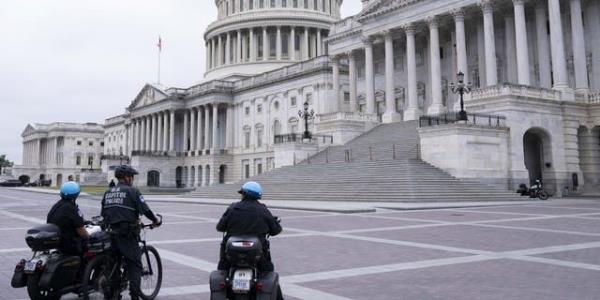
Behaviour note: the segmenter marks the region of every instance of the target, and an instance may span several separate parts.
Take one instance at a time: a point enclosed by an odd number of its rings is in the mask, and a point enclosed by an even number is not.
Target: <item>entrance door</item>
[[[153,171],[149,171],[147,175],[147,186],[150,187],[159,187],[160,185],[160,174],[158,171],[152,170]]]
[[[529,175],[530,184],[532,184],[537,180],[542,180],[543,182],[549,190],[553,190],[555,187],[552,157],[550,135],[542,129],[536,128],[532,128],[525,133],[523,137],[524,158],[525,166],[528,171]]]

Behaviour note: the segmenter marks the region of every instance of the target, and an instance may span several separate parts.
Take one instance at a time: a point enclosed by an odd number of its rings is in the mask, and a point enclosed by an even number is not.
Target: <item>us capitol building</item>
[[[502,118],[502,126],[491,127],[477,126],[470,121],[449,126],[422,126],[419,130],[421,159],[459,178],[474,178],[515,188],[517,183],[540,177],[545,178],[555,193],[600,184],[600,0],[362,0],[363,8],[358,15],[340,19],[341,0],[215,0],[219,18],[209,25],[205,33],[207,69],[202,83],[185,88],[145,84],[123,114],[105,120],[103,170],[106,174],[125,157],[139,170],[138,185],[191,188],[233,182],[286,165],[290,165],[331,145],[341,145],[381,124],[410,121],[439,122],[460,109],[460,97],[452,92],[451,85],[458,82],[457,73],[464,72],[464,83],[472,82],[472,91],[464,95],[465,110],[470,114]],[[310,143],[299,143],[305,124],[298,111],[304,111],[304,102],[315,114],[307,124],[314,137]]]

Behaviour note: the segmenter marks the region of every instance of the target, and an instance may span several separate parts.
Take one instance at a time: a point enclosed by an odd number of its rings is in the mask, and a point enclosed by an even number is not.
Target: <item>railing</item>
[[[600,103],[600,91],[599,91],[590,92],[589,96],[589,103]]]
[[[351,147],[339,146],[329,147],[314,155],[308,155],[301,160],[298,164],[317,164],[340,163],[365,162],[374,161],[386,161],[412,159],[420,159],[420,151],[418,142],[405,144],[377,144]]]
[[[129,157],[125,155],[119,156],[121,155],[101,155],[101,160],[118,160],[129,161]]]
[[[232,83],[236,89],[246,88],[257,84],[264,83],[274,80],[278,80],[286,76],[297,74],[303,72],[309,71],[314,69],[321,68],[329,66],[330,61],[328,56],[320,56],[312,59],[278,69],[255,76],[242,80]]]
[[[469,102],[469,101],[505,96],[518,96],[528,98],[536,98],[548,100],[560,101],[562,93],[560,91],[549,89],[534,87],[509,83],[504,83],[502,84],[496,85],[484,88],[476,89],[472,90],[470,94],[465,94],[465,101]]]
[[[148,156],[161,157],[168,156],[168,152],[164,151],[149,151],[135,150],[133,151],[132,152],[132,156]]]
[[[485,127],[506,127],[506,117],[497,115],[492,115],[472,113],[467,113],[467,117],[466,124],[467,124]],[[447,113],[438,115],[426,116],[421,116],[419,119],[419,127],[426,127],[442,125],[449,124],[453,124],[459,122],[459,113]]]
[[[364,121],[377,122],[379,118],[375,115],[371,115],[358,112],[334,112],[332,113],[318,114],[316,118],[317,118],[316,123],[327,121],[338,120],[360,121]]]
[[[303,141],[303,134],[294,134],[274,135],[274,144],[279,144],[295,142],[299,142]],[[333,142],[333,136],[329,135],[323,135],[313,134],[311,137],[311,141],[314,142],[326,144],[332,144]]]

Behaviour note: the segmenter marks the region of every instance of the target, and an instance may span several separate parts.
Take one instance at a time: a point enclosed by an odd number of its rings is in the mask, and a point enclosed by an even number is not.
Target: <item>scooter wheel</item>
[[[548,193],[544,191],[541,191],[538,196],[539,196],[539,199],[542,200],[547,200],[549,197]]]

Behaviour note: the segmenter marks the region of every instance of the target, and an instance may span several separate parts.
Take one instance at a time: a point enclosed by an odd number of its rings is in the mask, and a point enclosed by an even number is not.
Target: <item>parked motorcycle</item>
[[[32,259],[23,259],[16,265],[11,282],[12,288],[20,288],[27,287],[28,296],[33,300],[58,300],[61,296],[71,293],[79,294],[82,287],[82,275],[85,264],[96,253],[109,249],[111,245],[111,237],[97,224],[89,224],[84,227],[90,236],[88,243],[88,250],[83,257],[64,254],[57,250],[60,242],[60,228],[53,224],[44,224],[32,228],[27,231],[26,242],[33,252]]]
[[[228,239],[225,252],[227,260],[232,264],[228,271],[214,270],[210,275],[210,280],[211,300],[276,300],[278,295],[279,275],[275,272],[268,272],[258,273],[257,265],[263,255],[263,247],[259,238],[255,236],[233,236]]]
[[[534,185],[533,185],[529,188],[524,184],[520,184],[519,189],[516,191],[522,196],[528,196],[531,198],[538,198],[542,200],[546,200],[549,198],[549,194],[543,189],[543,185],[541,180],[536,180]]]

